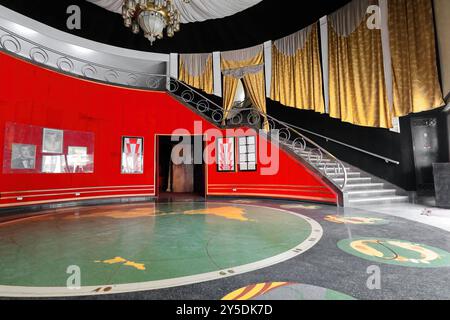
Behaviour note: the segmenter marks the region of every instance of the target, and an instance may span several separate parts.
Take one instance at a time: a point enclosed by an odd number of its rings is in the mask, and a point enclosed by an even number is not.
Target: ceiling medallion
[[[173,37],[175,33],[180,30],[180,14],[173,2],[175,0],[125,0],[122,7],[122,15],[124,19],[124,25],[132,30],[133,34],[138,34],[142,28],[144,35],[152,45],[157,39],[161,39],[164,37],[163,32],[165,28],[168,37]],[[181,0],[185,3],[188,3],[192,0]]]

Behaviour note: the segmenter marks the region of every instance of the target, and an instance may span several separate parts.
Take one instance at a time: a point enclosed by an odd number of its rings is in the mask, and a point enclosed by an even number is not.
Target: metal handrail
[[[360,152],[371,156],[385,161],[387,163],[392,163],[400,166],[400,162],[380,155],[371,152],[351,145],[345,143],[326,136],[321,135],[306,129],[301,128],[297,126],[291,124],[287,124],[291,127],[301,131],[305,132],[323,139],[327,141],[328,142],[332,142],[346,147]]]
[[[360,152],[382,160],[386,162],[386,163],[390,163],[400,165],[400,162],[371,152],[360,148],[356,147],[326,136],[321,135],[311,131],[294,125],[283,121],[278,120],[271,116],[267,114],[263,114],[262,112],[258,112],[262,115],[268,118],[275,120],[279,123],[294,129],[302,131],[326,140],[327,142],[331,141],[332,142],[346,147]],[[194,89],[181,82],[185,88],[195,91],[200,96],[204,99],[209,99]],[[216,107],[223,110],[223,108],[211,101]]]

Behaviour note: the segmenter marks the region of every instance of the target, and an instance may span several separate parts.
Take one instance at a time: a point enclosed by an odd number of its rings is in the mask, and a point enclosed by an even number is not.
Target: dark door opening
[[[203,159],[203,153],[204,147],[203,140],[203,136],[191,136],[187,137],[167,136],[158,136],[157,139],[157,183],[158,199],[188,199],[203,198],[206,196],[205,175],[205,167]],[[201,146],[201,148],[196,148],[196,146]]]
[[[412,122],[412,134],[414,155],[414,159],[416,175],[417,190],[418,194],[423,196],[434,195],[434,187],[433,164],[439,162],[439,151],[438,128],[438,122],[436,118],[416,118],[411,120]]]

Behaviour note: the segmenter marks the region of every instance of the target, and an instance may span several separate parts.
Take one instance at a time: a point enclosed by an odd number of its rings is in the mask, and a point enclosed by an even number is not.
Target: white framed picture
[[[84,156],[88,154],[87,151],[87,147],[69,146],[68,149],[68,155],[79,155]]]
[[[44,128],[43,131],[43,136],[42,151],[43,153],[54,154],[62,154],[63,152],[64,131],[60,130]]]
[[[11,165],[11,169],[18,170],[34,170],[36,166],[36,145],[22,144],[12,144]]]
[[[235,172],[235,138],[231,137],[232,138],[218,138],[217,141],[217,171],[220,172]]]
[[[67,173],[69,172],[67,166],[66,160],[64,155],[44,155],[42,158],[42,173],[47,173],[56,174]]]
[[[144,174],[144,137],[122,137],[122,165],[121,174]]]

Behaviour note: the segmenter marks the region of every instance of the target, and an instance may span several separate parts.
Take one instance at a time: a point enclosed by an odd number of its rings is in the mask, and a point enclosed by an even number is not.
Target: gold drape
[[[272,70],[271,99],[277,101],[287,106],[324,113],[325,109],[323,94],[323,86],[319,45],[318,24],[316,23],[313,27],[304,46],[300,49],[292,56],[284,54],[277,49],[276,45],[273,45],[272,52]]]
[[[394,102],[393,107],[395,116],[400,117],[408,114],[430,110],[444,105],[438,74],[433,10],[431,0],[388,0],[390,43],[392,58],[394,89]]]
[[[257,73],[250,73],[244,76],[243,80],[246,90],[253,105],[264,115],[266,115],[267,111],[266,107],[265,84],[265,80],[264,71],[261,71]],[[269,129],[269,125],[266,116],[261,118],[263,122],[262,124],[264,129],[267,130]]]
[[[234,100],[234,98],[235,98],[238,85],[239,79],[236,78],[232,76],[224,76],[223,79],[223,106],[224,110],[223,119],[223,123],[224,125],[233,106]]]
[[[204,91],[209,94],[211,94],[214,92],[213,83],[213,65],[212,54],[208,59],[205,66],[202,74],[196,76],[191,74],[188,69],[184,64],[183,60],[180,60],[179,71],[179,80],[193,87]]]
[[[329,83],[330,105],[330,116],[356,125],[372,127],[392,128],[392,121],[386,92],[381,39],[381,31],[368,29],[365,18],[361,23],[348,37],[339,35],[334,29],[330,20],[328,25],[329,43]]]
[[[266,113],[266,102],[265,81],[264,70],[255,73],[254,71],[246,70],[245,68],[260,66],[264,64],[264,53],[262,45],[247,49],[239,50],[229,53],[222,54],[221,59],[221,68],[223,72],[242,69],[242,77],[246,91],[253,105],[265,115]],[[239,77],[227,74],[224,74],[223,79],[223,95],[224,115],[223,123],[224,125],[233,105],[239,79]],[[266,116],[262,117],[264,130],[269,128]],[[246,59],[241,58],[249,55],[254,52],[256,53]],[[233,56],[233,59],[227,59],[226,56]]]

